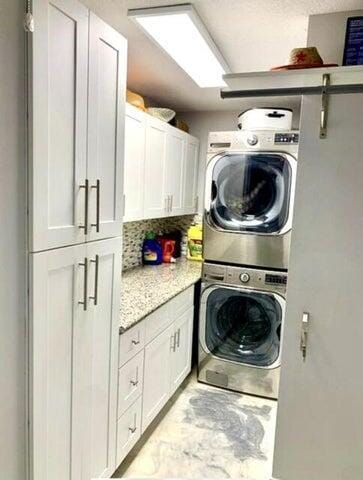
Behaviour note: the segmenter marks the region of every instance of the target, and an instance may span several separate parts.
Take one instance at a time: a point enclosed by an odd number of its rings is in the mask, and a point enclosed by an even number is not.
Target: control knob
[[[248,283],[250,279],[250,275],[247,273],[245,272],[241,274],[240,277],[241,282],[246,283]]]
[[[250,146],[254,146],[258,143],[258,139],[257,135],[253,134],[252,134],[247,137],[247,142]]]

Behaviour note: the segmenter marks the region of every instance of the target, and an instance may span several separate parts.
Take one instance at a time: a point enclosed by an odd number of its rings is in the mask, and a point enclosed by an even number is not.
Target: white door
[[[121,251],[122,241],[120,237],[112,239],[95,242],[87,244],[87,257],[89,262],[88,303],[87,333],[84,340],[87,345],[87,363],[85,369],[87,384],[85,393],[87,418],[87,428],[85,438],[86,446],[84,455],[86,478],[110,477],[115,469],[117,408],[119,313],[121,272]]]
[[[87,352],[84,347],[84,342],[89,326],[85,304],[79,302],[86,302],[86,246],[74,246],[30,255],[30,312],[29,345],[30,391],[29,395],[30,401],[29,413],[30,423],[30,449],[32,456],[30,475],[31,480],[87,480],[82,473],[82,461],[84,438],[84,431],[87,425],[85,410],[87,404],[85,368]]]
[[[184,166],[184,176],[183,181],[184,185],[183,192],[183,210],[184,214],[192,214],[197,213],[198,207],[198,196],[197,198],[199,159],[199,140],[196,138],[186,134],[186,150]]]
[[[91,240],[117,236],[121,235],[123,202],[123,173],[126,73],[127,41],[118,33],[92,13],[90,13],[89,42],[89,86],[88,109],[88,175],[90,184],[89,213],[89,239]]]
[[[87,124],[88,16],[88,9],[75,0],[33,0],[33,10],[36,28],[30,37],[30,52],[32,65],[30,83],[32,101],[30,123],[31,133],[29,201],[30,215],[30,251],[38,251],[78,243],[85,241],[86,214],[85,207],[86,186]]]
[[[190,372],[191,368],[192,342],[194,308],[191,307],[174,322],[175,342],[175,347],[173,350],[171,357],[171,394],[173,394]]]
[[[124,174],[124,185],[125,205],[124,222],[139,220],[143,218],[144,208],[144,179],[145,157],[146,116],[144,112],[126,103],[125,132],[125,151]]]
[[[315,96],[303,98],[300,148],[289,273],[286,316],[283,341],[282,364],[274,464],[274,477],[283,480],[359,480],[363,478],[362,446],[363,404],[363,381],[361,358],[363,333],[362,312],[362,280],[363,262],[362,249],[363,227],[362,207],[363,201],[362,179],[363,175],[361,122],[363,107],[363,95],[332,95],[329,100],[329,114],[326,140],[319,140],[321,100]],[[304,362],[300,347],[303,312],[309,315],[306,357]]]
[[[167,147],[167,124],[147,114],[146,125],[146,143],[145,166],[144,189],[144,218],[154,218],[163,217],[167,215],[170,209],[170,202],[168,200],[164,185]]]
[[[170,199],[169,202],[169,214],[174,216],[183,214],[183,186],[184,162],[186,142],[186,138],[185,133],[175,128],[168,125],[167,132],[167,149],[165,175],[165,192]]]
[[[143,405],[142,431],[144,432],[147,427],[166,403],[170,396],[170,373],[171,375],[170,358],[171,351],[175,339],[174,334],[174,327],[172,324],[145,347]]]

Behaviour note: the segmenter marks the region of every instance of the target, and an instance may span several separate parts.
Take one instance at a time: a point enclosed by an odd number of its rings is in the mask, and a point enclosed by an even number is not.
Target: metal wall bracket
[[[329,96],[328,89],[330,85],[330,74],[326,73],[327,74],[323,74],[323,80],[321,100],[321,106],[320,129],[320,135],[319,135],[321,139],[325,139],[327,135],[327,126],[328,114],[329,100]]]

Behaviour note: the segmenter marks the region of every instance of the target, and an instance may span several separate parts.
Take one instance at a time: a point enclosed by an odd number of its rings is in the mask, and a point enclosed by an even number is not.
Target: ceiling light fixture
[[[224,74],[228,73],[229,69],[224,59],[197,13],[191,4],[184,4],[171,6],[140,9],[132,9],[128,11],[128,16],[138,23],[152,39],[158,43],[179,65],[200,87],[221,87],[226,85],[222,78]]]

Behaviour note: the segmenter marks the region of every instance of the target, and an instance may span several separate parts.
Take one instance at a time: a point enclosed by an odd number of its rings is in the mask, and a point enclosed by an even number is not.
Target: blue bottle
[[[156,239],[156,235],[152,232],[147,232],[143,241],[142,254],[143,265],[160,265],[162,262],[162,247]]]

